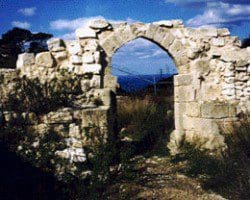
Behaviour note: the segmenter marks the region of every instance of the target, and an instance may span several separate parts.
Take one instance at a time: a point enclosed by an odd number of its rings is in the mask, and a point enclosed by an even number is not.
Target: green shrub
[[[24,77],[17,80],[13,89],[8,95],[7,97],[1,99],[2,104],[5,110],[10,110],[18,112],[33,112],[37,114],[41,114],[49,112],[57,109],[61,107],[67,107],[71,105],[73,100],[73,95],[82,94],[79,81],[76,77],[68,75],[63,78],[58,79],[57,77],[53,79],[48,82],[42,83],[37,79],[28,79]]]
[[[249,192],[250,184],[250,157],[249,153],[250,145],[250,124],[249,119],[245,119],[241,124],[241,125],[234,128],[231,133],[224,133],[226,141],[228,147],[226,151],[222,153],[220,157],[215,157],[215,155],[211,155],[209,151],[202,151],[189,144],[184,144],[182,148],[183,154],[178,156],[173,159],[173,161],[186,161],[184,171],[187,175],[201,179],[203,188],[207,189],[211,189],[230,199],[247,199],[250,195],[250,190]]]

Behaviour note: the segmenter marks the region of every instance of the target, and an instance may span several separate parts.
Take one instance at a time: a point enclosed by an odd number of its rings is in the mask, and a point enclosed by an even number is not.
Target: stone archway
[[[240,41],[235,37],[230,37],[230,32],[226,29],[195,29],[185,28],[181,20],[173,20],[171,21],[163,21],[146,24],[141,23],[131,24],[124,23],[120,24],[112,25],[104,21],[97,21],[92,23],[90,27],[98,29],[98,40],[101,47],[105,53],[105,58],[107,65],[102,67],[109,69],[112,56],[120,47],[128,42],[138,38],[143,38],[149,40],[164,49],[172,58],[179,73],[174,79],[175,95],[175,130],[172,134],[169,146],[173,153],[177,153],[179,144],[184,138],[189,141],[195,143],[202,148],[212,149],[223,148],[225,144],[224,139],[220,134],[220,126],[237,120],[237,113],[241,112],[240,109],[249,108],[249,84],[246,83],[249,78],[249,50],[240,48]],[[106,70],[104,77],[104,87],[112,87],[112,79],[110,74],[110,70]],[[241,95],[237,89],[236,84],[243,85]],[[101,28],[97,26],[101,24],[105,26]],[[239,105],[237,112],[235,104]],[[243,81],[240,77],[244,76]]]
[[[174,79],[175,100],[175,127],[168,146],[173,154],[178,152],[178,147],[184,139],[202,148],[213,149],[225,147],[224,139],[218,127],[227,125],[238,120],[238,114],[249,112],[250,102],[250,48],[241,48],[240,42],[236,37],[230,36],[230,32],[226,29],[197,29],[185,28],[181,20],[161,21],[146,24],[142,23],[126,24],[128,23],[112,24],[105,20],[96,20],[89,23],[87,27],[76,30],[77,41],[65,41],[58,39],[53,39],[48,42],[49,51],[37,54],[21,54],[17,62],[17,68],[21,73],[17,76],[24,75],[29,78],[37,78],[44,82],[54,77],[61,77],[60,70],[67,70],[78,76],[81,83],[81,89],[87,93],[84,99],[88,103],[92,103],[81,110],[80,114],[72,108],[68,114],[73,119],[77,118],[78,124],[70,123],[71,127],[75,127],[72,131],[77,133],[90,122],[95,123],[94,119],[86,121],[86,108],[93,113],[103,112],[102,123],[111,130],[113,121],[110,110],[112,104],[110,91],[115,88],[116,80],[109,71],[112,56],[121,46],[130,41],[141,37],[151,41],[166,51],[172,58],[179,73]],[[96,105],[93,109],[93,101],[97,98],[101,99],[102,105]],[[66,115],[63,110],[60,115]],[[8,77],[7,73],[3,74]]]

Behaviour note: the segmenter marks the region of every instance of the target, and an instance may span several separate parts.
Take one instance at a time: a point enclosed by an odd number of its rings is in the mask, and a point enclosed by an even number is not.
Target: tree
[[[25,52],[31,52],[38,53],[43,51],[47,51],[46,41],[53,36],[53,35],[45,33],[38,33],[34,34],[27,30],[15,27],[11,30],[8,31],[2,35],[2,39],[0,39],[0,68],[15,68],[18,55],[19,54]],[[25,43],[29,45],[25,49]]]

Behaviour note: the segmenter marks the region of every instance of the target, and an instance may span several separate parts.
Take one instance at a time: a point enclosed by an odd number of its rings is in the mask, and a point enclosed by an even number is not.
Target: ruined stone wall
[[[1,82],[1,115],[0,119],[1,125],[1,131],[12,132],[20,129],[20,134],[24,134],[18,142],[14,144],[15,150],[23,156],[29,159],[39,167],[42,165],[41,160],[45,159],[57,175],[61,175],[69,172],[76,176],[85,175],[83,171],[76,174],[78,163],[87,163],[93,156],[93,149],[101,143],[105,144],[112,141],[115,136],[114,129],[115,126],[113,114],[115,111],[115,100],[113,96],[113,92],[108,88],[102,88],[102,74],[101,55],[98,44],[95,39],[86,39],[78,41],[69,41],[65,42],[59,38],[54,38],[48,41],[49,51],[36,54],[32,53],[28,53],[20,54],[17,61],[16,70],[0,70]],[[49,156],[43,154],[46,148],[48,154],[54,154]],[[57,160],[59,159],[64,160],[63,164]]]
[[[92,32],[95,33],[99,43],[105,53],[106,61],[106,72],[104,78],[104,87],[115,88],[115,82],[110,74],[111,62],[113,54],[123,45],[130,41],[140,37],[149,40],[158,45],[170,55],[175,63],[178,73],[174,78],[175,95],[174,99],[175,103],[175,130],[172,134],[169,146],[173,153],[177,152],[179,143],[184,139],[196,144],[202,148],[215,149],[225,147],[224,139],[220,132],[220,128],[238,120],[241,113],[247,113],[250,109],[249,105],[250,91],[249,84],[250,56],[250,49],[242,49],[240,40],[236,37],[230,35],[229,29],[197,29],[185,28],[181,20],[163,21],[155,22],[146,24],[142,23],[126,24],[128,23],[112,24],[103,20],[98,20],[89,24],[89,28],[78,29],[78,38],[86,37],[80,33]]]
[[[39,135],[44,135],[51,129],[61,135],[67,147],[61,149],[55,149],[55,156],[68,159],[71,163],[84,162],[91,156],[86,153],[85,148],[94,145],[96,131],[93,127],[99,127],[104,142],[114,136],[115,117],[115,101],[112,96],[117,84],[116,78],[111,75],[111,62],[113,54],[123,45],[130,41],[140,37],[151,41],[158,45],[170,55],[175,63],[178,73],[174,78],[175,96],[175,129],[172,134],[168,146],[173,154],[178,152],[179,145],[184,140],[197,144],[201,148],[216,149],[225,147],[224,139],[220,132],[220,126],[225,126],[238,120],[241,113],[249,113],[250,83],[250,48],[240,48],[240,42],[236,37],[230,36],[228,29],[195,29],[185,28],[181,20],[161,21],[147,24],[139,23],[130,24],[124,23],[112,24],[104,20],[94,20],[86,27],[76,30],[76,41],[65,41],[54,38],[48,41],[49,51],[37,54],[27,53],[19,55],[17,63],[17,69],[13,71],[0,71],[3,78],[1,94],[11,94],[12,88],[22,80],[33,80],[46,87],[67,89],[65,98],[71,100],[70,105],[46,112],[39,115],[35,112],[16,113],[9,108],[4,110],[3,115],[7,122],[18,116],[25,116],[26,120],[30,118],[29,123],[25,122],[31,132],[37,133],[38,137],[29,143],[33,146],[39,146]],[[58,87],[56,83],[61,83]]]

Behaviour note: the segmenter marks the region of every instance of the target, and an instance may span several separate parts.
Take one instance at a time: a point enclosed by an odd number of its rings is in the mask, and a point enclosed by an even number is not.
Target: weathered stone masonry
[[[115,111],[113,107],[112,92],[115,92],[116,78],[111,75],[111,60],[113,55],[120,47],[128,42],[140,37],[149,40],[158,45],[172,57],[178,70],[178,75],[174,76],[175,98],[175,129],[172,134],[168,146],[173,154],[178,152],[179,143],[184,139],[203,148],[213,149],[225,147],[224,139],[219,130],[220,126],[226,126],[238,120],[241,113],[247,113],[250,109],[250,48],[243,49],[237,37],[230,36],[230,32],[226,29],[197,29],[185,28],[181,20],[163,21],[146,24],[142,23],[126,24],[128,23],[112,24],[104,20],[96,20],[90,22],[87,27],[76,30],[77,41],[65,41],[54,38],[48,42],[49,51],[37,54],[27,53],[19,55],[17,63],[17,69],[13,71],[3,69],[1,73],[4,77],[6,87],[10,88],[16,77],[24,76],[30,79],[38,78],[43,83],[48,82],[54,78],[63,78],[62,71],[73,74],[80,80],[81,89],[86,94],[77,98],[79,107],[67,108],[47,113],[43,120],[31,125],[36,131],[47,131],[44,127],[55,126],[61,131],[60,127],[66,127],[68,146],[65,150],[55,152],[59,156],[67,158],[74,162],[85,162],[86,156],[82,150],[83,145],[91,145],[84,136],[83,128],[96,124],[102,127],[106,139],[113,133]],[[5,116],[9,115],[12,111],[5,111]],[[96,103],[97,99],[102,103]]]

